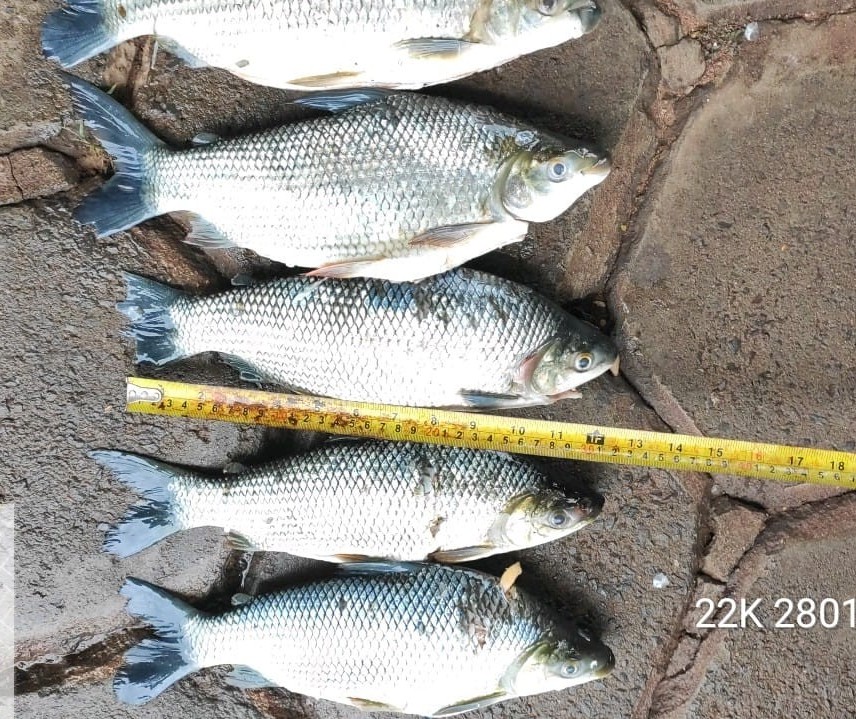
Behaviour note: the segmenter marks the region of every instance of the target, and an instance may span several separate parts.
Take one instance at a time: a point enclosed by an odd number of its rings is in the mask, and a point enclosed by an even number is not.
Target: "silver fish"
[[[311,274],[336,277],[369,276],[398,281],[415,280],[456,267],[473,258],[524,237],[530,221],[544,222],[557,216],[609,173],[609,160],[579,142],[543,132],[487,108],[427,96],[363,91],[305,98],[296,102],[337,111],[334,115],[288,125],[278,129],[183,150],[169,149],[114,100],[80,79],[68,79],[77,109],[115,161],[116,175],[78,207],[77,219],[94,226],[99,236],[108,235],[160,214],[180,211],[191,216],[190,242],[208,247],[240,246],[286,264],[319,269]]]
[[[131,648],[114,679],[114,689],[121,702],[143,704],[185,675],[204,667],[228,664],[235,665],[228,682],[246,688],[280,686],[299,693],[368,709],[434,716],[448,716],[510,699],[570,687],[609,675],[615,660],[609,648],[584,630],[562,624],[553,614],[516,587],[505,590],[496,578],[473,570],[426,564],[359,564],[346,565],[332,577],[245,600],[239,607],[219,616],[202,613],[160,589],[135,578],[127,579],[121,593],[128,598],[127,612],[152,624],[158,635]]]
[[[566,536],[594,520],[603,504],[601,498],[560,490],[533,466],[504,453],[410,443],[406,442],[332,442],[308,453],[227,476],[213,477],[128,453],[113,451],[94,451],[93,458],[142,495],[117,526],[107,532],[104,550],[125,558],[175,532],[199,526],[223,527],[233,547],[248,551],[278,551],[330,561],[358,561],[374,558],[459,562],[530,547]]]
[[[64,8],[49,15],[43,26],[42,43],[45,55],[68,68],[123,41],[144,35],[155,35],[159,43],[195,66],[209,65],[223,68],[245,79],[267,85],[301,90],[377,86],[393,88],[413,88],[442,83],[503,64],[517,57],[580,37],[597,26],[601,13],[594,0],[399,0],[392,3],[379,0],[346,0],[342,2],[291,0],[252,0],[202,3],[197,0],[67,0]]]
[[[159,365],[206,351],[220,352],[250,381],[271,381],[302,393],[356,400],[409,405],[495,408],[540,405],[579,395],[577,387],[609,370],[618,371],[618,353],[613,343],[593,326],[578,320],[528,288],[466,267],[414,284],[361,279],[334,281],[299,276],[235,289],[207,297],[194,297],[135,275],[126,274],[127,298],[117,306],[131,320],[130,333],[137,341],[137,361]]]

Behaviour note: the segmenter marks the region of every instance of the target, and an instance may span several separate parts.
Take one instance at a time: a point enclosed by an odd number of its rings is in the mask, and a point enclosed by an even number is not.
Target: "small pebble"
[[[653,587],[656,589],[662,589],[667,587],[670,583],[668,578],[665,574],[660,572],[654,575],[653,580]]]
[[[760,28],[758,23],[753,21],[746,25],[744,32],[744,36],[745,40],[750,42],[754,41],[758,39],[760,35]]]

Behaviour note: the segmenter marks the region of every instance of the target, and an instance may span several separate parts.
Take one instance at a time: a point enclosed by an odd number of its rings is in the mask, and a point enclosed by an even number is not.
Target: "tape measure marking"
[[[631,429],[452,411],[354,402],[319,397],[130,377],[127,381],[126,410],[136,413],[227,421],[389,440],[411,441],[597,462],[828,485],[856,489],[856,453]]]

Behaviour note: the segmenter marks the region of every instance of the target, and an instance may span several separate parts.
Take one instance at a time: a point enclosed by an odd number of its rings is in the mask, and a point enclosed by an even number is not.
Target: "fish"
[[[178,531],[203,526],[223,527],[231,547],[247,551],[276,551],[333,562],[364,561],[371,559],[469,561],[499,553],[524,549],[564,537],[594,521],[603,506],[602,497],[560,489],[532,465],[505,453],[415,443],[335,441],[291,458],[226,475],[212,476],[127,452],[100,450],[90,453],[93,459],[143,496],[105,536],[104,550],[120,557],[129,556]]]
[[[154,626],[156,635],[128,649],[112,683],[120,702],[143,705],[183,677],[202,668],[228,664],[234,667],[226,682],[244,688],[283,687],[291,691],[365,709],[439,717],[450,716],[515,698],[564,689],[608,676],[616,663],[612,651],[588,629],[566,622],[516,586],[505,589],[497,578],[474,570],[435,564],[401,563],[359,563],[342,565],[333,575],[255,597],[242,596],[237,607],[218,615],[199,611],[164,590],[136,578],[127,578],[120,593],[129,600],[125,611]]]
[[[520,56],[582,37],[598,25],[602,13],[595,0],[402,0],[392,3],[379,0],[350,0],[343,3],[264,0],[201,3],[197,0],[67,0],[62,9],[50,13],[43,24],[42,46],[45,56],[69,68],[126,40],[153,34],[160,45],[195,67],[215,66],[254,83],[294,90],[376,87],[413,89],[449,81],[504,64]]]
[[[530,222],[545,222],[558,216],[610,173],[609,158],[581,142],[536,129],[486,107],[421,95],[367,90],[308,96],[294,102],[334,113],[229,140],[202,139],[202,144],[186,149],[170,149],[113,99],[86,82],[69,76],[68,81],[77,111],[114,160],[115,175],[77,207],[76,219],[94,227],[97,236],[107,236],[163,213],[180,213],[191,226],[187,242],[209,249],[238,246],[287,265],[313,269],[312,275],[335,277],[366,276],[397,281],[413,281],[449,270],[485,253],[524,238]]]
[[[595,327],[576,318],[526,286],[467,268],[462,268],[415,283],[399,283],[361,278],[334,281],[302,275],[234,288],[217,294],[196,297],[137,275],[126,273],[127,297],[116,306],[130,321],[126,331],[136,342],[136,362],[160,365],[208,351],[217,352],[249,382],[275,384],[299,393],[351,400],[426,407],[501,408],[536,406],[580,396],[579,386],[609,370],[618,373],[619,357],[615,344]]]

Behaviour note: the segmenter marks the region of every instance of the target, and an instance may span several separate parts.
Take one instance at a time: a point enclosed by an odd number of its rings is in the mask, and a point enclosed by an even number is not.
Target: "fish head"
[[[557,45],[582,36],[593,30],[599,23],[602,13],[595,0],[493,0],[487,7],[486,14],[482,16],[485,28],[481,34],[490,38],[493,43],[512,42],[526,52]]]
[[[506,675],[507,683],[512,684],[515,693],[522,696],[564,689],[608,676],[614,668],[615,658],[611,650],[588,630],[580,627],[569,629],[566,636],[558,640],[552,639],[543,640],[530,649],[512,668],[513,676]]]
[[[520,149],[509,161],[506,173],[502,175],[501,201],[505,210],[518,220],[530,222],[542,222],[552,220],[573,205],[585,192],[605,179],[612,168],[606,155],[580,143],[540,132],[532,147]]]
[[[503,514],[501,522],[501,544],[511,549],[531,547],[569,535],[592,522],[599,514],[603,505],[603,499],[599,496],[573,492],[564,492],[557,488],[547,487],[539,490],[534,490],[511,501]]]
[[[575,319],[561,336],[552,338],[523,362],[519,370],[519,378],[528,394],[557,399],[607,371],[617,375],[619,364],[618,350],[613,341],[592,325]]]

